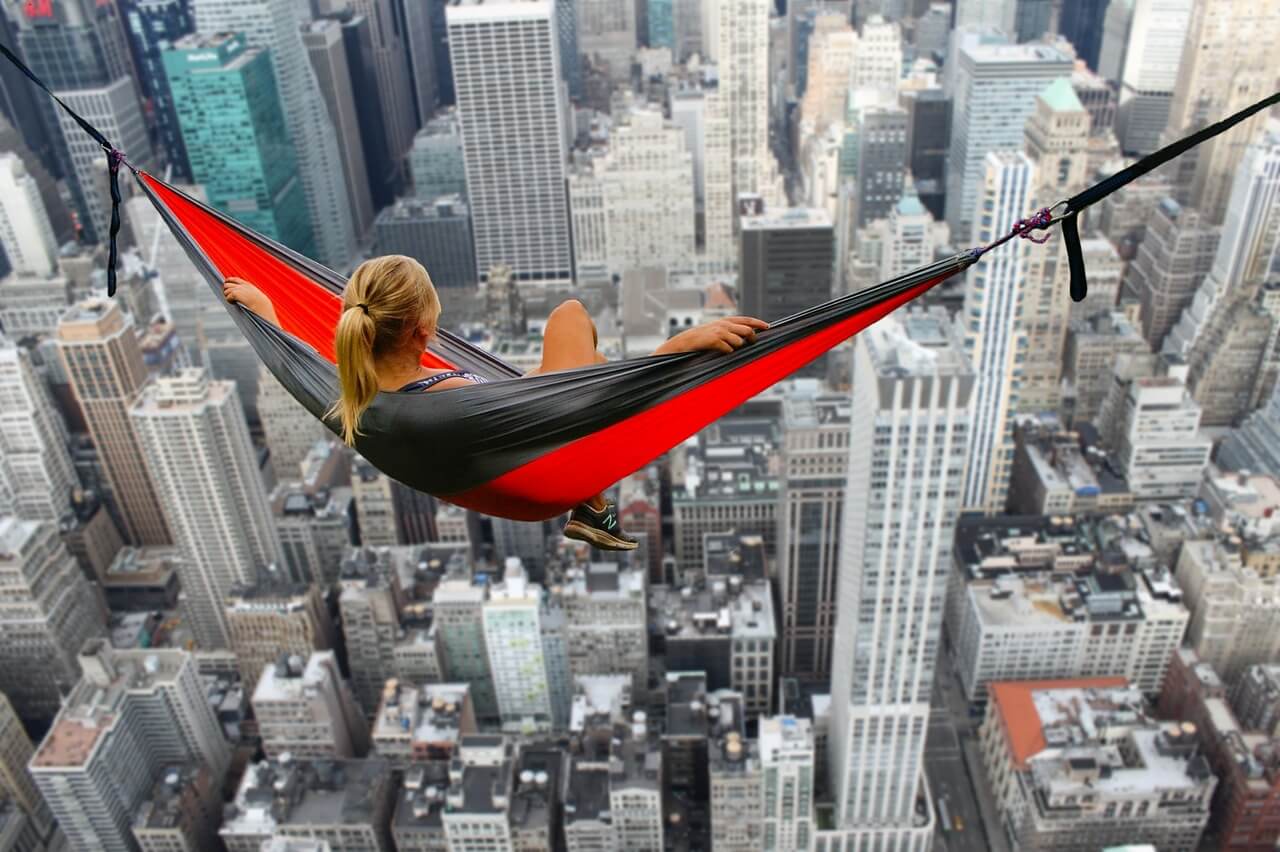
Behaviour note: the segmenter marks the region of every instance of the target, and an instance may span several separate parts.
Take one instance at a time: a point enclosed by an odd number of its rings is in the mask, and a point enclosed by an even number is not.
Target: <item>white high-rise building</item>
[[[776,171],[769,145],[769,12],[772,5],[768,0],[709,0],[704,5],[704,42],[710,58],[717,63],[719,74],[719,94],[728,115],[733,192],[735,198],[742,193],[766,194],[772,185]]]
[[[764,848],[778,852],[808,852],[813,835],[813,804],[815,753],[811,721],[790,716],[777,716],[761,719],[758,742],[760,764],[766,779],[763,795],[763,826]]]
[[[75,652],[86,640],[104,634],[102,613],[74,558],[59,539],[56,525],[21,520],[8,516],[0,519],[0,638],[0,691],[5,693],[23,718],[48,720],[57,713],[61,697],[80,677]]]
[[[1025,124],[1035,108],[1035,97],[1058,77],[1071,77],[1073,61],[1056,47],[1043,44],[1010,45],[998,36],[959,31],[953,34],[952,53],[947,66],[953,68],[951,77],[954,117],[947,172],[946,217],[953,239],[960,244],[985,242],[973,227],[986,171],[986,156],[991,151],[1022,148]]]
[[[844,118],[855,61],[859,54],[859,35],[850,25],[848,15],[837,12],[817,14],[813,24],[813,32],[809,35],[807,81],[800,109],[800,119],[819,132],[834,122],[840,122]]]
[[[1013,461],[1012,416],[1016,411],[1021,359],[1025,356],[1026,332],[1021,323],[1022,292],[1028,251],[1020,240],[991,252],[970,270],[964,308],[959,318],[966,350],[977,378],[972,451],[964,489],[963,506],[990,514],[1004,510]],[[984,244],[1009,232],[1029,207],[1035,167],[1021,151],[998,151],[987,154],[985,184],[974,210],[980,210],[974,231],[975,243]]]
[[[332,121],[302,39],[299,15],[302,8],[293,0],[193,0],[196,30],[202,33],[243,32],[248,46],[269,51],[290,139],[296,152],[299,178],[302,183],[319,261],[335,269],[345,269],[357,253],[357,237],[344,175],[344,167]]]
[[[1201,408],[1191,397],[1185,385],[1186,366],[1180,365],[1169,370],[1167,375],[1135,379],[1130,383],[1122,405],[1120,439],[1116,448],[1117,462],[1135,498],[1140,500],[1189,499],[1195,496],[1212,450],[1212,441],[1199,435]]]
[[[66,430],[42,378],[36,374],[28,353],[6,338],[0,337],[0,480],[7,482],[4,510],[30,520],[58,522],[69,512],[73,491],[80,486],[68,451]]]
[[[886,20],[879,15],[873,15],[863,25],[852,69],[850,84],[853,89],[871,89],[890,97],[896,97],[897,85],[902,76],[903,56],[901,29],[898,23]]]
[[[227,597],[235,586],[253,584],[261,569],[284,562],[240,401],[231,382],[209,380],[201,368],[188,368],[171,377],[161,378],[146,388],[130,412],[131,424],[136,431],[173,540],[184,555],[178,566],[186,607],[198,645],[205,650],[228,648],[229,636],[225,610]]]
[[[39,188],[34,177],[29,174],[21,158],[16,153],[0,153],[0,242],[14,272],[24,276],[52,276],[57,274],[58,245]]]
[[[1159,146],[1160,138],[1168,122],[1185,41],[1187,37],[1194,0],[1134,0],[1119,79],[1120,91],[1116,121],[1116,134],[1124,151],[1148,154]]]
[[[927,850],[933,831],[933,817],[919,818],[916,802],[925,799],[922,760],[954,532],[968,452],[975,379],[955,330],[943,311],[898,313],[858,337],[855,349],[849,480],[846,493],[831,698],[829,764],[836,811],[836,831],[819,833],[819,849]]]
[[[611,134],[607,154],[592,161],[587,173],[570,179],[570,201],[573,211],[575,250],[581,243],[594,244],[597,228],[587,224],[599,221],[603,226],[603,248],[608,272],[619,274],[642,267],[660,267],[670,271],[693,270],[696,262],[696,223],[692,157],[686,146],[686,132],[663,117],[661,110],[638,106],[620,116]],[[579,215],[579,205],[599,214],[588,219]]]
[[[509,265],[518,281],[560,287],[572,282],[572,264],[565,173],[568,116],[560,72],[561,62],[554,5],[550,0],[460,0],[446,8],[448,32],[475,243],[477,273],[485,280],[492,266]]]
[[[139,848],[131,829],[137,808],[149,794],[162,768],[194,762],[204,765],[219,786],[232,756],[191,654],[177,650],[114,651],[105,638],[86,643],[79,653],[83,674],[30,763],[31,773],[73,849],[133,852]]]
[[[1012,38],[1015,33],[1018,0],[954,0],[954,26],[958,29],[997,29]]]
[[[334,651],[315,651],[304,663],[301,656],[294,655],[265,667],[254,689],[252,703],[255,717],[258,721],[263,749],[269,757],[278,759],[285,753],[299,759],[349,759],[364,755],[370,743],[368,726],[339,670]]]
[[[508,558],[503,583],[494,585],[482,610],[485,639],[502,726],[517,731],[527,727],[537,730],[549,730],[554,716],[548,667],[542,639],[542,589],[538,584],[530,583],[518,558]]]

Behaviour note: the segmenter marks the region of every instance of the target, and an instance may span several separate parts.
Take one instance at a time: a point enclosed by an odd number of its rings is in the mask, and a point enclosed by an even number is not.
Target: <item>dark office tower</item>
[[[116,5],[89,0],[36,0],[16,7],[16,43],[31,69],[59,96],[129,155],[132,162],[150,168],[150,147],[123,28]],[[61,171],[66,176],[86,240],[93,241],[106,234],[110,205],[99,146],[68,118],[57,111],[50,98],[36,98],[36,105],[54,141]]]
[[[416,199],[402,199],[379,213],[375,225],[375,253],[380,254],[402,254],[419,260],[427,269],[435,286],[443,288],[474,287],[478,284],[472,239],[471,218],[466,204],[457,196],[444,196],[431,201]]]
[[[1015,15],[1015,31],[1018,42],[1027,42],[1039,40],[1046,34],[1057,32],[1059,26],[1057,18],[1062,0],[1018,0]]]
[[[856,227],[861,228],[871,221],[886,218],[901,199],[907,166],[906,160],[907,112],[901,106],[892,105],[865,109],[860,112],[857,128]]]
[[[354,16],[342,22],[343,36],[365,158],[369,188],[375,210],[391,204],[397,195],[400,168],[395,158],[384,120],[382,103],[378,96],[378,80],[376,72],[372,34],[367,19],[362,16]]]
[[[433,0],[396,0],[404,23],[404,38],[409,66],[409,77],[416,111],[416,128],[421,128],[429,120],[439,103],[437,80],[437,71],[432,23]]]
[[[59,166],[50,134],[44,123],[35,103],[36,90],[28,79],[13,64],[5,62],[0,69],[0,111],[19,131],[19,137],[39,158],[43,169],[56,172]],[[10,21],[8,14],[0,12],[0,37],[6,45],[16,44],[16,25]],[[32,164],[27,162],[29,171]]]
[[[432,41],[436,73],[435,79],[440,106],[453,105],[456,101],[451,60],[447,36],[447,25],[445,9],[450,0],[426,0],[429,6]]]
[[[374,213],[358,111],[341,23],[331,19],[322,19],[303,25],[302,38],[337,137],[339,154],[342,160],[345,180],[351,205],[353,225],[362,243],[372,225]]]
[[[1076,49],[1077,56],[1085,62],[1093,71],[1098,71],[1098,63],[1103,33],[1103,23],[1109,0],[1072,0],[1061,4],[1059,15],[1058,32],[1068,39]]]
[[[574,6],[574,0],[555,0],[555,13],[557,37],[561,60],[561,74],[568,87],[570,97],[576,100],[583,98],[583,79],[577,25],[577,12]]]
[[[385,131],[392,160],[397,170],[397,194],[403,189],[404,179],[403,163],[417,129],[416,113],[404,27],[397,0],[348,0],[355,13],[369,21],[377,88],[375,94],[381,102]]]
[[[951,101],[940,88],[902,92],[900,102],[907,112],[906,146],[908,168],[913,178],[920,200],[936,219],[942,219],[945,214],[946,189],[945,170],[949,148],[951,117]]]
[[[739,276],[741,314],[770,320],[781,319],[831,298],[835,242],[832,222],[825,210],[800,208],[745,217],[741,221],[741,242]],[[821,375],[822,365],[812,364],[804,374]]]
[[[161,54],[162,50],[194,30],[194,23],[188,0],[120,0],[120,7],[135,65],[153,148],[173,170],[172,179],[182,182],[191,182],[191,172]]]

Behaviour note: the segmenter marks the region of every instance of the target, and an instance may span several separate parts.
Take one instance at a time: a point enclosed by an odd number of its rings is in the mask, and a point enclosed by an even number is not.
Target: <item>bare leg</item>
[[[563,302],[552,311],[545,326],[541,364],[528,375],[534,375],[602,363],[608,360],[597,350],[598,336],[593,322],[588,312],[581,302],[571,299]],[[606,501],[601,493],[585,501],[593,510],[600,511],[606,507]]]

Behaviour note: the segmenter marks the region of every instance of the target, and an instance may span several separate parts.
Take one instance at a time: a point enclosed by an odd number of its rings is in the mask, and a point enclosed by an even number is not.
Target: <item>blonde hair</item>
[[[343,293],[343,310],[335,332],[335,350],[341,395],[326,414],[339,419],[342,439],[352,447],[359,432],[359,419],[379,392],[379,380],[375,365],[376,359],[401,347],[412,330],[426,321],[434,328],[441,312],[438,296],[426,270],[417,260],[401,255],[389,255],[366,260],[353,273]]]

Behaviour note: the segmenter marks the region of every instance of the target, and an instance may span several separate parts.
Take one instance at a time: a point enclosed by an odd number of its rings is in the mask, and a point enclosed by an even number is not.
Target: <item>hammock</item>
[[[550,519],[614,484],[752,397],[891,312],[977,262],[984,253],[1015,237],[1030,237],[1060,223],[1070,262],[1072,298],[1083,300],[1087,285],[1075,217],[1089,205],[1213,135],[1280,101],[1279,93],[1141,160],[1074,197],[1018,222],[1011,232],[992,242],[881,284],[810,308],[774,323],[752,343],[730,354],[703,352],[645,357],[528,377],[492,355],[443,330],[422,358],[425,366],[468,370],[491,380],[487,383],[430,393],[381,392],[363,416],[355,449],[379,470],[410,487],[486,514],[525,521]],[[256,284],[272,302],[282,328],[237,305],[225,305],[270,372],[315,416],[321,419],[339,392],[332,345],[345,281],[337,273],[253,231],[131,164],[96,130],[60,101],[12,52],[0,44],[0,51],[55,100],[106,152],[113,201],[107,291],[114,294],[119,166],[126,165],[220,300],[223,280],[236,276]]]

